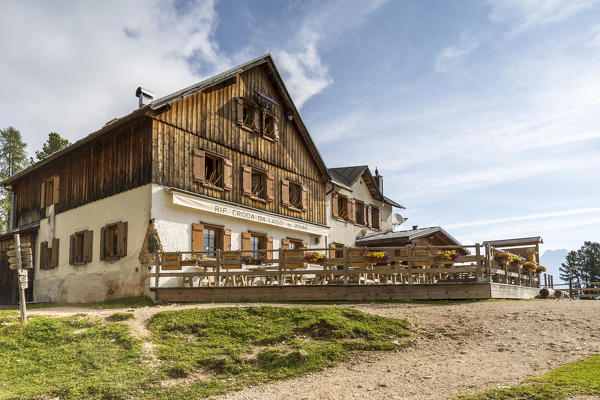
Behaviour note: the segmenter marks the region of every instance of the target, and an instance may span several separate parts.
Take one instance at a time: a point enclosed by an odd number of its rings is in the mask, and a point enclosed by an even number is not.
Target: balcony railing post
[[[482,265],[480,243],[476,243],[475,252],[476,250],[476,269],[477,267],[476,274],[476,282],[483,282],[483,278]]]
[[[491,253],[491,247],[489,243],[486,243],[486,265],[487,281],[492,283],[491,266],[491,258],[492,260]]]
[[[348,279],[349,265],[348,256],[349,252],[348,251],[348,247],[344,245],[343,250],[343,258],[344,262],[343,266],[344,272],[344,285],[348,285]]]
[[[279,286],[282,286],[283,284],[283,258],[284,260],[283,254],[285,251],[286,250],[279,249],[278,252],[278,257],[279,261],[278,266],[279,282]]]
[[[412,245],[408,245],[407,247],[408,253],[407,259],[408,269],[408,284],[413,284],[414,282],[413,275],[413,271],[412,266],[413,268],[412,255],[412,249],[413,251]]]
[[[221,251],[222,250],[218,249],[216,251],[216,266],[215,271],[216,269],[215,280],[215,287],[220,287],[220,279],[221,259],[222,258]]]

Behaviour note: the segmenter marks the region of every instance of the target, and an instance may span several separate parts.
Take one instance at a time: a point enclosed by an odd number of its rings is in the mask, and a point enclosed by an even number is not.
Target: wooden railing
[[[555,290],[559,290],[565,293],[568,293],[571,298],[600,298],[600,282],[574,282],[571,284],[567,283],[559,284],[554,284],[553,287]]]
[[[155,253],[154,269],[150,274],[150,286],[154,289],[162,287],[205,287],[282,285],[373,285],[468,282],[493,282],[534,287],[540,287],[540,274],[522,272],[497,263],[493,259],[494,248],[476,244],[461,246],[417,246],[369,248],[359,247],[296,249],[292,250],[282,249],[243,251],[183,252],[169,252]],[[433,254],[437,250],[454,250],[463,254],[457,261],[443,260]],[[321,253],[327,258],[321,263],[309,263],[304,257],[310,253]],[[370,252],[385,252],[388,257],[384,262],[364,256]],[[259,260],[258,265],[245,265],[241,257],[253,255]],[[469,249],[475,250],[473,255]]]

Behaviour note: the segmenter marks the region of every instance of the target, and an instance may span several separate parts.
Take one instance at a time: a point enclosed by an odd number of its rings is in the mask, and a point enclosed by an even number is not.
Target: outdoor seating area
[[[397,285],[489,282],[536,288],[540,286],[540,275],[544,268],[515,255],[488,245],[475,244],[460,246],[413,246],[376,248],[358,247],[303,249],[278,249],[243,251],[184,252],[156,253],[154,270],[150,274],[150,288],[197,288],[281,286],[344,285]]]

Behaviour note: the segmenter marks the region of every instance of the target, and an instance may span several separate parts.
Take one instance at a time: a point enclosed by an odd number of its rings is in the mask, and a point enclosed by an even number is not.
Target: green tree
[[[19,172],[28,165],[27,155],[25,149],[27,145],[23,142],[21,134],[18,130],[12,127],[9,127],[4,129],[0,130],[0,179],[3,180]],[[11,199],[10,191],[3,187],[0,187],[0,233],[7,233],[10,229]]]
[[[40,161],[54,153],[70,145],[71,144],[68,140],[61,137],[58,133],[54,132],[50,132],[47,140],[43,145],[41,150],[35,152],[37,160]]]
[[[582,247],[576,251],[570,251],[567,255],[564,262],[559,269],[561,278],[564,282],[569,280],[569,270],[574,267],[572,276],[574,287],[580,287],[580,283],[591,282],[600,282],[600,243],[588,241],[586,241]],[[582,287],[598,287],[597,283],[590,285],[585,285]]]

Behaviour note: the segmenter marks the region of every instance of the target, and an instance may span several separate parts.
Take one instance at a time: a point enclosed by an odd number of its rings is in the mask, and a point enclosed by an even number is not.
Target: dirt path
[[[389,304],[350,305],[362,311],[388,317],[405,318],[412,323],[415,346],[395,353],[370,353],[361,355],[335,368],[286,381],[249,388],[223,396],[222,400],[278,399],[448,399],[462,393],[515,384],[527,377],[537,375],[556,366],[600,351],[600,301],[549,301],[512,301],[441,305]],[[165,310],[192,307],[213,307],[217,304],[196,306],[167,306],[132,310],[136,318],[130,322],[134,333],[146,337],[145,323],[154,313]],[[119,310],[95,310],[66,308],[37,310],[32,313],[63,315],[84,312],[106,317]]]

